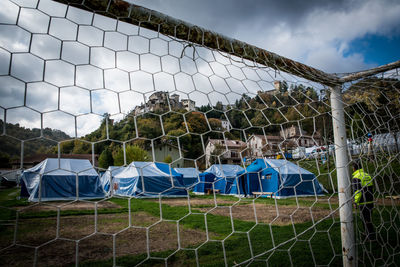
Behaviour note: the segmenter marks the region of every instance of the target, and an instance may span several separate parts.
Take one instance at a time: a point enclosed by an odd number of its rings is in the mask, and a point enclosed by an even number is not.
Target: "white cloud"
[[[364,58],[362,54],[355,53],[350,55],[346,57],[339,51],[334,47],[325,47],[324,49],[320,49],[314,50],[308,54],[307,59],[307,64],[312,66],[316,66],[323,70],[331,71],[332,72],[337,71],[340,65],[340,72],[353,72],[354,70],[358,70],[375,67],[377,66],[373,64],[368,64],[364,63]]]
[[[102,116],[94,114],[84,114],[86,115],[78,116],[77,119],[77,136],[80,137],[92,132],[97,129],[98,129],[100,125],[103,118]]]
[[[279,54],[323,70],[329,72],[339,72],[356,71],[371,67],[371,65],[365,63],[365,57],[361,54],[357,53],[346,55],[350,42],[358,38],[361,38],[368,34],[372,34],[381,35],[389,37],[394,34],[398,34],[400,29],[400,3],[395,4],[383,3],[388,1],[371,1],[356,1],[348,9],[342,10],[330,10],[316,9],[305,15],[304,19],[299,21],[298,25],[294,25],[284,22],[275,23],[271,22],[268,27],[269,20],[261,18],[257,18],[258,21],[250,20],[240,26],[235,34],[239,39],[243,33],[244,38],[256,45]]]

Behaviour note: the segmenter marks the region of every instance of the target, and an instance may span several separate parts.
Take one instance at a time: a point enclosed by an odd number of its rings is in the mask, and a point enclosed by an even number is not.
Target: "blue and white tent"
[[[80,199],[86,199],[103,198],[105,193],[101,185],[99,176],[91,164],[89,160],[77,159],[66,159],[48,158],[37,165],[24,171],[21,176],[21,197],[28,197],[29,201],[39,201],[39,195],[42,201]]]
[[[123,171],[126,168],[122,166],[109,166],[107,170],[102,174],[100,179],[101,181],[101,183],[105,192],[109,193],[110,187],[110,182],[112,179],[112,177]]]
[[[223,164],[215,164],[200,174],[200,181],[194,188],[194,193],[201,194],[207,193],[210,189],[219,190],[219,194],[234,195],[238,195],[242,193],[242,189],[240,187],[241,182],[239,181],[245,176],[242,174],[244,170],[241,166],[237,165]]]
[[[319,182],[314,174],[287,160],[269,159],[257,159],[246,168],[247,178],[245,187],[248,194],[260,193],[266,195],[270,194],[274,197],[279,198],[284,198],[296,196],[308,196],[323,195],[325,190]]]
[[[197,183],[199,181],[199,177],[200,173],[196,168],[174,168],[176,169],[174,170],[183,176],[182,181],[183,181],[183,185],[188,188],[193,187],[193,185]]]
[[[133,162],[127,166],[123,168],[123,170],[115,174],[112,174],[114,193],[115,195],[126,196],[145,197],[149,198],[154,197],[159,197],[159,195],[173,197],[178,197],[187,196],[187,191],[182,183],[182,175],[177,172],[167,164],[163,163],[143,162]]]

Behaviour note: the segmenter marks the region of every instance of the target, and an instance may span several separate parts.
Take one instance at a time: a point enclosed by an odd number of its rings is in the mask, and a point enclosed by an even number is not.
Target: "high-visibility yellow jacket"
[[[374,203],[373,202],[373,181],[371,176],[362,169],[359,169],[352,174],[352,182],[355,193],[354,196],[354,200],[357,205],[361,205]]]

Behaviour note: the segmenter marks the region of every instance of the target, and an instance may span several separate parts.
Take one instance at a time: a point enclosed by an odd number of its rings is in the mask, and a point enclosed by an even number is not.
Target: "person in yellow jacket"
[[[352,183],[354,192],[354,201],[356,205],[360,210],[361,215],[361,219],[363,223],[365,232],[367,239],[371,240],[375,240],[376,238],[374,226],[372,222],[372,215],[374,206],[373,187],[373,181],[371,176],[363,170],[360,162],[354,162],[353,165]]]

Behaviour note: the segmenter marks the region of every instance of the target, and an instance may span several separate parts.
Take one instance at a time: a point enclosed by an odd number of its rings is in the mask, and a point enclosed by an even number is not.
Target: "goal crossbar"
[[[335,75],[329,74],[299,62],[295,61],[258,47],[220,34],[169,16],[160,12],[156,11],[120,0],[83,1],[81,0],[53,0],[55,1],[89,11],[148,29],[153,30],[165,35],[203,46],[233,55],[244,59],[253,61],[279,71],[283,71],[309,80],[331,86],[337,85],[341,83],[340,79]]]

